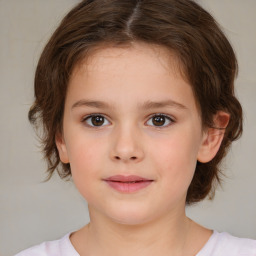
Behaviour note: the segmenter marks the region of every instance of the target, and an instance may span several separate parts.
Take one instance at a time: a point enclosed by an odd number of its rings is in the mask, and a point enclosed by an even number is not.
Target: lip
[[[133,193],[143,189],[152,184],[153,180],[138,176],[134,175],[125,176],[123,175],[114,175],[116,176],[107,177],[109,178],[103,180],[112,188],[119,192],[124,193]]]

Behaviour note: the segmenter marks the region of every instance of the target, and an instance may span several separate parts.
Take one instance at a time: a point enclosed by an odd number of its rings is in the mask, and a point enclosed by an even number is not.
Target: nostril
[[[135,156],[131,157],[130,156],[130,160],[136,160],[138,158]],[[116,161],[117,160],[121,160],[121,157],[117,156],[115,156]]]

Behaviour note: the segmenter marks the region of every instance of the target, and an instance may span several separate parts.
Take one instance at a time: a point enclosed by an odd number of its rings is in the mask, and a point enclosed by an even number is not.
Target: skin
[[[71,242],[80,255],[114,255],[125,256],[134,253],[141,256],[146,255],[169,255],[194,255],[203,247],[213,232],[202,227],[187,218],[185,214],[185,203],[187,190],[194,174],[197,161],[208,162],[214,157],[220,145],[223,135],[211,129],[203,129],[199,111],[191,87],[179,73],[176,59],[164,48],[134,42],[132,46],[124,48],[110,48],[100,49],[75,68],[71,77],[66,98],[63,123],[63,133],[56,136],[56,142],[62,163],[70,163],[74,183],[83,197],[87,200],[90,216],[90,223],[70,236]],[[120,193],[109,186],[104,179],[114,175],[137,175],[154,181],[149,186],[134,193]],[[90,114],[97,114],[103,116],[103,125],[94,127]],[[165,115],[163,125],[155,126],[152,116],[160,113]],[[216,120],[222,120],[222,126],[228,123],[228,115],[221,112],[216,115]],[[162,104],[151,104],[156,102]]]

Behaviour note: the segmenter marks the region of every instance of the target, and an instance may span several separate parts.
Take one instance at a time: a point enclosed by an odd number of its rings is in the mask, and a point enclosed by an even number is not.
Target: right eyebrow
[[[100,101],[96,101],[84,100],[80,100],[78,101],[72,105],[71,109],[73,109],[79,107],[84,107],[82,106],[86,107],[101,108],[111,108],[111,106],[107,103]]]

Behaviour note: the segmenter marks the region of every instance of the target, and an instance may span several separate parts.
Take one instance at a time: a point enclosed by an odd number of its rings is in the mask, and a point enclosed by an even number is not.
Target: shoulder
[[[65,255],[74,256],[79,256],[79,255],[75,250],[72,245],[69,238],[70,234],[70,233],[58,240],[44,242],[36,246],[34,246],[19,253],[14,256],[67,256]]]
[[[237,256],[256,256],[256,240],[249,239],[245,238],[241,238],[235,237],[226,232],[220,233],[216,232],[215,230],[213,234],[199,254],[196,256],[204,256],[208,255],[215,256],[224,256],[228,255]]]

